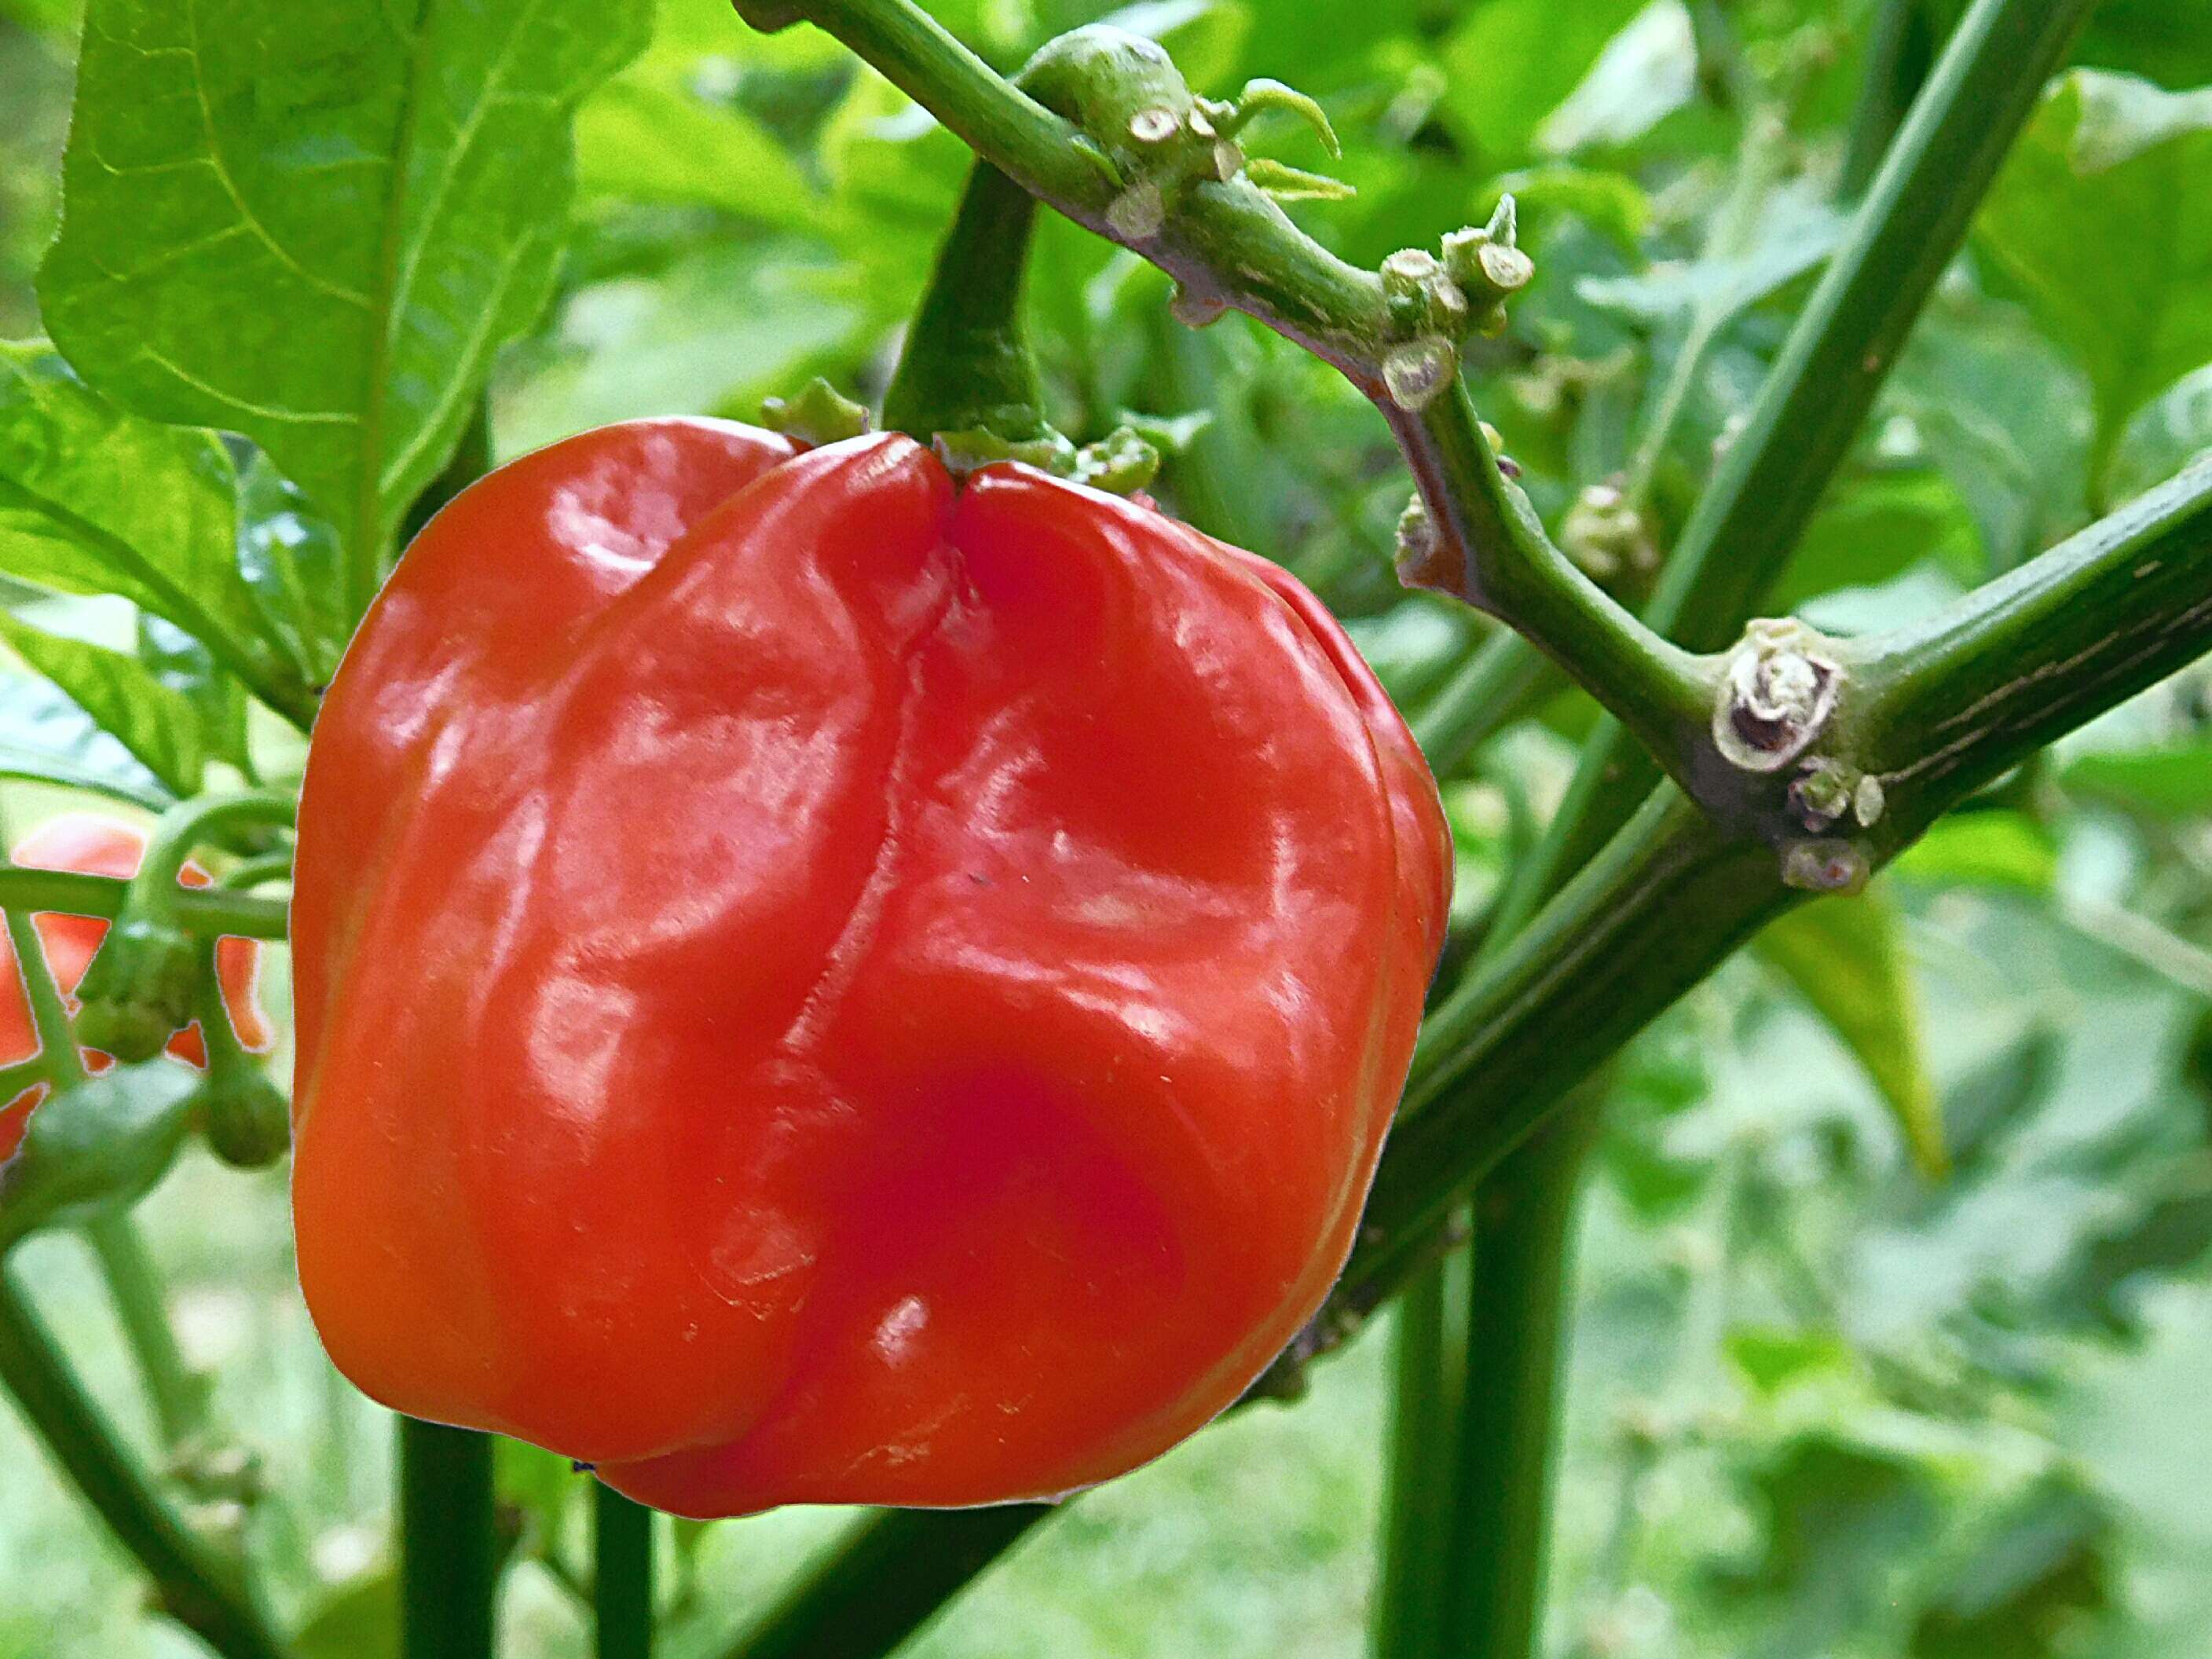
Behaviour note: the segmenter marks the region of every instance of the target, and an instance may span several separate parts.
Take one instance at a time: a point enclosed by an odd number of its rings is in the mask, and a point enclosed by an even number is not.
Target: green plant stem
[[[942,1612],[953,1595],[1014,1547],[1033,1528],[1056,1512],[1049,1504],[1012,1504],[963,1511],[890,1510],[866,1522],[727,1655],[727,1659],[878,1659],[893,1652]]]
[[[1759,928],[1805,898],[1782,883],[1771,850],[1723,831],[1668,785],[1662,785],[1498,957],[1483,963],[1431,1012],[1415,1060],[1403,1118],[1381,1164],[1360,1237],[1309,1352],[1325,1351],[1435,1253],[1434,1231],[1483,1176],[1556,1108],[1567,1090]],[[1871,862],[1885,861],[1936,819],[2065,730],[2073,730],[2212,649],[2212,463],[2204,463],[1907,631],[1859,642],[1854,652],[1855,701],[1840,715],[1847,754],[1895,782],[1889,810],[1864,839]]]
[[[29,907],[9,902],[4,921],[40,1049],[28,1063],[36,1079],[46,1081],[58,1091],[82,1080],[87,1073],[62,994],[49,964]]]
[[[1571,1235],[1581,1176],[1601,1122],[1601,1094],[1586,1091],[1587,1098],[1555,1117],[1515,1151],[1477,1191],[1473,1205],[1473,1244],[1463,1337],[1462,1380],[1448,1503],[1433,1519],[1447,1534],[1438,1650],[1454,1659],[1529,1659],[1541,1634],[1561,1381],[1572,1265]]]
[[[1605,1060],[1756,932],[1809,896],[1783,884],[1771,848],[1726,832],[1670,785],[1662,785],[1561,891],[1430,1014],[1415,1060],[1406,1113],[1386,1150],[1350,1261],[1316,1322],[1248,1398],[1294,1394],[1297,1373],[1354,1334],[1376,1309],[1438,1256],[1443,1222]],[[1875,829],[1871,854],[1881,860],[2065,726],[2079,726],[2212,648],[2212,463],[2203,465],[1897,638],[1891,655],[1876,639],[1859,650],[1865,708],[1854,713],[1872,760],[1940,724],[1949,734],[1938,763],[1899,784],[1900,799]],[[933,1617],[967,1582],[1054,1510],[1024,1505],[963,1512],[895,1511],[861,1529],[728,1659],[878,1659]],[[2077,691],[2058,669],[2086,676]]]
[[[601,1484],[594,1486],[595,1563],[592,1586],[596,1659],[650,1659],[653,1646],[654,1557],[653,1511]]]
[[[1240,309],[1335,366],[1382,411],[1407,453],[1438,537],[1432,583],[1499,617],[1528,635],[1642,736],[1693,790],[1702,775],[1680,764],[1686,702],[1696,700],[1702,725],[1708,689],[1686,655],[1668,647],[1552,546],[1523,497],[1506,483],[1457,381],[1418,411],[1401,406],[1389,391],[1382,364],[1397,337],[1379,274],[1350,266],[1297,228],[1268,196],[1243,175],[1181,187],[1154,231],[1140,234],[1116,227],[1108,212],[1124,188],[1103,155],[1126,132],[1088,133],[993,71],[909,0],[740,0],[738,14],[763,29],[809,21],[836,37],[925,107],[1007,178],[1091,231],[1135,251],[1176,279],[1188,298]],[[1110,88],[1084,88],[1100,108],[1120,108]]]
[[[182,1526],[146,1472],[77,1380],[9,1268],[0,1262],[0,1378],[57,1465],[150,1577],[165,1613],[193,1632],[223,1659],[282,1659],[283,1648],[234,1564],[224,1559]]]
[[[254,826],[290,827],[296,822],[298,798],[289,792],[259,790],[196,797],[168,810],[155,823],[137,874],[131,878],[131,904],[167,908],[173,894],[181,891],[179,877],[197,847],[226,830]]]
[[[1436,1554],[1437,1650],[1472,1659],[1530,1659],[1540,1642],[1558,1427],[1558,1396],[1572,1284],[1570,1240],[1581,1174],[1601,1128],[1605,1091],[1585,1085],[1565,1110],[1505,1158],[1477,1189],[1472,1206],[1476,1238],[1459,1367],[1460,1409],[1431,1448],[1429,1455],[1449,1463],[1455,1476],[1425,1519],[1444,1540]],[[1725,290],[1696,306],[1676,343],[1671,366],[1636,447],[1622,493],[1630,507],[1644,512],[1698,380],[1743,302]],[[1707,258],[1741,259],[1754,244],[1761,213],[1790,153],[1782,112],[1757,106],[1755,84],[1745,75],[1735,88],[1747,115],[1731,187],[1705,246]],[[1492,962],[1525,924],[1558,874],[1555,869],[1510,883],[1494,916],[1480,962]],[[1393,1539],[1411,1524],[1394,1516]],[[1717,35],[1726,38],[1725,19],[1713,18]]]
[[[1881,0],[1867,48],[1866,69],[1851,120],[1838,191],[1846,200],[1857,198],[1873,179],[1933,62],[1936,44],[1925,0]]]
[[[208,1392],[206,1379],[189,1368],[177,1343],[159,1274],[134,1220],[127,1212],[110,1212],[88,1222],[82,1231],[98,1261],[144,1387],[163,1443],[173,1451],[187,1443],[206,1425]]]
[[[1753,404],[1743,429],[1729,444],[1665,567],[1644,619],[1656,631],[1693,650],[1718,650],[1732,640],[1784,569],[1861,429],[1881,384],[1934,285],[1962,243],[1971,217],[2095,0],[1977,0],[1952,37]],[[1608,717],[1593,732],[1551,834],[1522,878],[1540,894],[1593,854],[1611,826],[1627,817],[1656,776],[1618,724]]]
[[[1488,738],[1528,715],[1564,684],[1553,665],[1516,635],[1501,630],[1474,650],[1422,703],[1408,722],[1433,771],[1441,778],[1458,772]]]
[[[2193,661],[2212,645],[2212,456],[2038,558],[1987,584],[1927,620],[1873,642],[1858,675],[1863,706],[1853,709],[1849,730],[1860,756],[1888,785],[1893,808],[1874,831],[1887,852],[1902,846],[1952,806],[2087,720]]]
[[[1445,578],[1442,586],[1505,621],[1624,720],[1663,768],[1692,787],[1698,778],[1695,761],[1708,745],[1714,683],[1711,666],[1649,633],[1550,542],[1523,495],[1504,479],[1462,381],[1456,381],[1416,415],[1384,402],[1382,408],[1407,458],[1432,521],[1451,544],[1488,552],[1478,566]],[[1513,557],[1497,556],[1496,550],[1510,547]]]
[[[1397,1298],[1383,1530],[1374,1600],[1372,1659],[1442,1659],[1443,1594],[1451,1539],[1438,1520],[1448,1511],[1453,1459],[1438,1452],[1452,1444],[1465,1364],[1464,1342],[1450,1303],[1465,1277],[1463,1255],[1425,1266]]]
[[[928,444],[938,433],[986,429],[1002,438],[1019,440],[1038,436],[1043,429],[1043,391],[1022,329],[1021,292],[1035,217],[1036,198],[988,162],[980,160],[973,165],[953,226],[939,249],[933,273],[884,398],[884,424]]]
[[[1583,835],[1626,819],[1621,829],[1495,960],[1471,975],[1431,1022],[1414,1091],[1429,1107],[1411,1115],[1386,1154],[1358,1247],[1322,1318],[1283,1364],[1287,1373],[1336,1343],[1437,1251],[1437,1226],[1592,1067],[1764,924],[1802,899],[1780,882],[1771,850],[1728,836],[1668,786],[1643,799],[1650,769],[1609,763],[1627,751],[1611,738],[1593,749],[1571,823]],[[1686,645],[1722,645],[1785,561],[1862,423],[1881,378],[2034,97],[2087,8],[2084,0],[1978,0],[1892,155],[1672,560],[1654,610]],[[766,27],[811,17],[830,28],[1019,182],[1102,234],[1105,187],[1075,161],[1074,129],[1008,88],[902,0],[745,0],[739,9]],[[1243,308],[1341,368],[1372,397],[1376,298],[1367,273],[1312,258],[1279,215],[1225,186],[1191,193],[1204,211],[1171,218],[1169,234],[1139,249],[1201,296]],[[971,1516],[894,1516],[869,1526],[825,1565],[745,1654],[883,1654],[932,1615],[973,1573],[1050,1511],[998,1512],[994,1544],[968,1564]],[[1471,523],[1507,526],[1478,464],[1461,481],[1477,487],[1453,507]],[[882,1582],[896,1585],[895,1616],[876,1603]],[[1952,778],[1972,769],[1955,755]],[[1934,794],[1914,811],[1941,811]]]
[[[489,1659],[495,1650],[495,1612],[500,1565],[495,1525],[492,1441],[490,1436],[403,1417],[398,1429],[403,1659]]]
[[[503,1557],[496,1531],[493,1440],[486,1434],[402,1416],[397,1425],[398,1518],[401,1595],[401,1659],[490,1659],[495,1645],[497,1598]],[[451,462],[410,507],[403,532],[410,538],[451,500],[489,468],[493,447],[488,404],[480,401]]]
[[[27,913],[50,912],[112,920],[121,910],[130,884],[122,878],[0,864],[0,906]],[[213,889],[180,889],[171,901],[173,913],[194,933],[282,941],[286,937],[289,908],[284,901]]]

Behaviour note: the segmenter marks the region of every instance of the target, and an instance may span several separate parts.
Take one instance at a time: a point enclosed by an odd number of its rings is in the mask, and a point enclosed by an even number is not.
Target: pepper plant
[[[961,491],[985,538],[993,502],[1081,498],[1160,563],[1208,557],[1154,499],[1346,617],[1438,777],[1459,845],[1449,934],[1358,1229],[1310,1229],[1332,1269],[1296,1334],[1182,1397],[1194,1444],[1294,1414],[1384,1338],[1354,1341],[1389,1310],[1387,1443],[1370,1605],[1339,1621],[1378,1658],[1686,1650],[1637,1633],[1644,1508],[1668,1460],[1718,1428],[1632,1413],[1601,1539],[1553,1573],[1574,1241],[1593,1187],[1653,1216],[1710,1203],[1725,1260],[1778,1262],[1774,1320],[1728,1339],[1741,1386],[1781,1417],[1856,1387],[1950,1423],[1963,1376],[2035,1398],[2041,1357],[1988,1310],[1863,1365],[1797,1229],[1841,1226],[1773,1151],[1838,1040],[1888,1113],[1850,1135],[1913,1166],[1913,1198],[1971,1182],[2041,1077],[1939,1088],[1902,944],[1899,883],[2027,887],[2156,976],[2182,1014],[2212,999],[2211,903],[2163,890],[2164,921],[2083,896],[2056,872],[2054,802],[2098,799],[2116,813],[2067,855],[2128,836],[2201,875],[2212,764],[2202,740],[2100,749],[2096,733],[2143,719],[2203,724],[2193,664],[2212,646],[2212,15],[2128,0],[576,1],[492,15],[447,1],[90,0],[36,298],[0,293],[0,769],[40,814],[93,796],[152,823],[110,868],[33,836],[0,872],[25,1032],[0,1106],[0,1378],[49,1463],[151,1586],[149,1605],[222,1656],[489,1656],[528,1582],[602,1655],[962,1652],[937,1621],[1017,1547],[1048,1549],[1126,1485],[1052,1501],[883,1510],[734,1611],[697,1522],[669,1526],[612,1487],[699,1514],[848,1491],[807,1443],[757,1490],[560,1426],[625,1387],[598,1352],[505,1380],[475,1420],[541,1433],[561,1456],[442,1423],[400,1419],[390,1548],[307,1548],[246,1448],[253,1425],[189,1357],[137,1214],[192,1139],[251,1170],[282,1158],[247,942],[298,922],[315,1112],[356,1111],[337,1151],[303,1138],[299,1211],[309,1298],[347,1374],[417,1410],[489,1374],[420,1188],[376,1173],[410,1115],[495,1026],[422,918],[476,877],[465,789],[436,839],[453,862],[409,912],[434,769],[491,749],[501,783],[630,774],[550,685],[463,720],[453,662],[543,653],[531,579],[469,553],[532,510],[519,471],[438,516],[492,465],[615,417],[763,412],[744,465]],[[1694,1570],[1783,1609],[1697,1650],[2161,1651],[2107,1583],[2110,1525],[2071,1463],[2035,1464],[1907,1630],[1828,1607],[1804,1559],[1838,1534],[1923,1544],[1934,1523],[1895,1444],[1784,1436],[1753,1483],[1774,1540],[1758,1568]],[[2203,1124],[2129,1140],[2127,1176],[2179,1183],[2137,1233],[2101,1236],[2081,1291],[2201,1256]],[[51,1329],[55,1243],[89,1244],[152,1434]],[[1724,1095],[1721,1048],[1767,1106],[1701,1159],[1655,1152],[1651,1100]],[[562,1315],[598,1261],[623,1258],[635,1218],[616,1194],[531,1290]],[[1800,1012],[1795,1041],[1756,1049],[1731,987],[1754,971]],[[0,9],[0,45],[65,59],[66,7]],[[321,1504],[357,1520],[385,1478],[347,1468],[338,1428]],[[81,982],[33,917],[108,924]],[[1318,958],[1424,957],[1430,938],[1301,940]],[[503,964],[520,924],[489,907],[467,960]],[[1074,1446],[1039,1465],[1081,1485],[1127,1466]],[[1099,1362],[1041,1377],[1084,1403],[1120,1385]],[[1389,1025],[1364,980],[1307,1011]],[[502,1273],[553,1260],[561,1229],[509,1239]],[[647,818],[706,794],[665,766]],[[927,1483],[928,1503],[1046,1489]],[[1232,1209],[1205,1224],[1225,1259],[1244,1243]],[[1301,730],[1320,717],[1286,693],[1266,708]]]

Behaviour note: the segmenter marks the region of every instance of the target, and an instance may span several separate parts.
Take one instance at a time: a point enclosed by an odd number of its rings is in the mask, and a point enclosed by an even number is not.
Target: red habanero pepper
[[[15,848],[11,858],[17,866],[128,878],[136,873],[146,850],[147,836],[128,822],[91,813],[63,814],[38,826]],[[252,940],[225,938],[215,947],[224,1000],[242,1046],[256,1053],[270,1048],[274,1035],[257,998],[261,946]],[[61,914],[41,914],[33,921],[49,969],[64,995],[75,991],[109,927],[105,920]],[[34,1058],[40,1050],[11,943],[0,933],[0,1066],[11,1066]],[[21,1140],[31,1110],[49,1091],[43,1081],[21,1091],[0,1107],[0,1164],[13,1157]],[[197,1067],[205,1064],[205,1046],[197,1020],[175,1033],[166,1044],[167,1054]],[[206,886],[210,878],[198,864],[186,864],[180,878],[185,886]],[[81,1051],[88,1071],[104,1071],[111,1062],[109,1055],[88,1047]]]
[[[1450,851],[1433,782],[1399,718],[1334,622],[1287,574],[1130,502],[1006,465],[956,483],[930,451],[890,434],[812,449],[727,422],[662,419],[592,431],[504,466],[458,496],[412,544],[353,644],[317,723],[301,805],[294,919],[300,1046],[294,1194],[302,1285],[331,1356],[367,1393],[408,1413],[510,1433],[592,1462],[616,1488],[672,1511],[714,1516],[799,1501],[949,1507],[1040,1496],[1095,1484],[1154,1457],[1229,1405],[1316,1310],[1346,1254],[1411,1051],[1448,904]]]

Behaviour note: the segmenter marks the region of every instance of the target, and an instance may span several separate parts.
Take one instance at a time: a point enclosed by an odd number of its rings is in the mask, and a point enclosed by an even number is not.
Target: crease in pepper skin
[[[148,842],[144,831],[129,822],[92,812],[68,812],[44,822],[22,838],[10,853],[11,861],[23,867],[71,871],[126,879],[137,873]],[[224,1001],[242,1047],[257,1054],[271,1047],[275,1035],[258,1000],[261,946],[251,939],[223,939],[216,948]],[[67,998],[79,983],[111,925],[102,919],[46,912],[33,924],[58,987]],[[0,1066],[34,1059],[40,1048],[10,939],[0,933]],[[0,1165],[17,1152],[33,1109],[46,1097],[50,1086],[42,1081],[0,1103]],[[196,1020],[173,1035],[163,1052],[193,1066],[205,1066],[204,1040]],[[185,885],[205,886],[211,879],[201,866],[189,861],[179,874]],[[88,1048],[80,1051],[88,1071],[102,1071],[113,1062],[106,1054]]]
[[[692,1516],[744,1513],[792,1501],[958,1506],[1047,1496],[1097,1483],[1152,1458],[1230,1404],[1312,1312],[1340,1266],[1404,1076],[1449,898],[1449,848],[1433,783],[1397,715],[1328,613],[1282,571],[1132,503],[1006,465],[954,483],[927,450],[891,434],[810,450],[731,422],[665,419],[598,429],[509,464],[459,495],[414,543],[354,641],[318,720],[302,800],[293,927],[300,1038],[294,1198],[303,1288],[331,1358],[364,1390],[402,1412],[517,1435],[571,1455],[638,1499]]]

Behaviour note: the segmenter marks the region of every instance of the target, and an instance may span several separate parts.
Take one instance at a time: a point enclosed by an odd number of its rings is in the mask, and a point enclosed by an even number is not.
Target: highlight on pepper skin
[[[927,449],[893,434],[813,449],[726,422],[662,419],[592,431],[502,467],[459,495],[414,543],[368,618],[325,702],[304,786],[294,920],[300,1041],[294,1190],[301,1282],[331,1357],[370,1395],[411,1414],[509,1433],[591,1463],[616,1488],[684,1515],[738,1514],[792,1501],[961,1506],[1066,1492],[1152,1459],[1231,1404],[1312,1313],[1342,1262],[1408,1059],[1449,892],[1449,846],[1433,782],[1397,714],[1328,614],[1288,574],[1133,503],[1007,465],[956,483]]]

